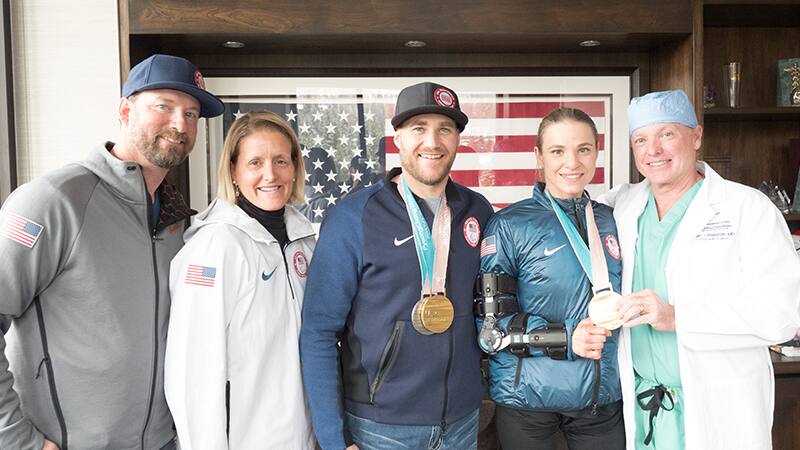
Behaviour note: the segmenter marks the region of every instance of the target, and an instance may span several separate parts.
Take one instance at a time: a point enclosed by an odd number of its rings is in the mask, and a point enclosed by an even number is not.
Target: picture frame
[[[620,183],[629,182],[630,164],[626,111],[630,96],[630,80],[628,76],[588,77],[458,77],[250,78],[206,78],[206,87],[224,100],[225,112],[219,117],[208,120],[206,133],[198,133],[198,141],[190,158],[190,196],[193,209],[202,210],[216,195],[216,170],[226,130],[238,116],[249,111],[267,109],[282,115],[294,128],[300,141],[306,169],[306,203],[298,207],[317,226],[338,200],[360,188],[376,182],[391,168],[399,165],[399,156],[392,140],[393,132],[390,122],[398,92],[404,87],[423,81],[432,81],[453,89],[470,120],[462,134],[458,153],[451,174],[452,179],[481,193],[498,209],[531,195],[533,185],[538,179],[538,168],[533,151],[538,124],[545,115],[560,105],[578,107],[589,113],[598,128],[600,153],[595,176],[587,190],[593,198]]]
[[[777,64],[777,106],[782,107],[800,107],[800,58],[780,59]]]

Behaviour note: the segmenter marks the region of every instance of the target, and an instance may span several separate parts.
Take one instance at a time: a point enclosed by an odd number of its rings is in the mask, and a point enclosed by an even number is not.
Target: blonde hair
[[[291,157],[294,167],[294,179],[290,196],[288,202],[294,204],[300,204],[305,201],[304,196],[305,177],[304,162],[297,136],[289,124],[281,117],[273,112],[265,111],[253,111],[247,113],[235,120],[229,129],[223,145],[223,151],[219,161],[217,197],[235,205],[236,198],[232,174],[233,167],[239,155],[239,145],[244,138],[256,132],[268,130],[278,132],[284,135],[291,142]]]

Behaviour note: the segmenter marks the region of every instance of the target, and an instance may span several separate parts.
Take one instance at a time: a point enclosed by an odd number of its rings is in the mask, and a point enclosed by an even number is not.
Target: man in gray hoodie
[[[224,110],[221,100],[206,91],[201,73],[186,59],[156,54],[131,69],[119,106],[120,139],[94,148],[84,162],[68,165],[23,185],[10,195],[0,211],[0,351],[0,448],[28,450],[77,449],[168,449],[174,447],[172,422],[163,393],[163,362],[169,310],[169,263],[181,246],[185,219],[192,214],[179,192],[163,181],[169,169],[182,163],[194,145],[199,117],[217,117]]]

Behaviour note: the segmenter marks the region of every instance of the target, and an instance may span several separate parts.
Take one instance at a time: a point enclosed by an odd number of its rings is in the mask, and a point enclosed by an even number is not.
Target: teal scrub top
[[[672,402],[665,398],[663,402],[665,409],[660,409],[653,421],[653,436],[649,445],[644,444],[645,437],[650,429],[650,411],[644,410],[638,402],[636,406],[636,435],[635,440],[637,449],[684,449],[683,403],[676,337],[675,332],[663,332],[654,330],[650,325],[645,324],[631,329],[631,343],[637,395],[658,385],[663,385],[672,396]],[[702,178],[674,204],[660,221],[655,200],[651,192],[646,206],[638,220],[638,236],[635,253],[632,291],[637,292],[648,287],[667,303],[669,297],[665,270],[670,248],[685,213],[702,184]],[[649,402],[650,397],[641,400],[645,403]]]

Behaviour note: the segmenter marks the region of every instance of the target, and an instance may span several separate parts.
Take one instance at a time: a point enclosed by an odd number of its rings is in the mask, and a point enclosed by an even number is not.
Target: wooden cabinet
[[[702,157],[724,177],[755,187],[763,180],[773,180],[792,196],[795,188],[793,181],[797,174],[797,163],[788,163],[800,160],[789,155],[789,139],[800,138],[800,107],[777,107],[777,62],[781,59],[800,57],[800,1],[782,0],[765,1],[721,0],[705,0],[703,8],[703,40],[702,77],[695,77],[699,87],[712,86],[716,94],[716,107],[704,111],[705,134]],[[722,65],[731,61],[740,61],[742,69],[741,82],[741,108],[725,108],[727,98],[724,94]]]
[[[778,450],[791,450],[800,448],[800,428],[797,424],[800,419],[800,357],[786,357],[770,351],[775,373],[775,407],[773,427],[773,449]]]
[[[705,132],[702,158],[724,177],[754,187],[764,180],[773,180],[793,197],[800,156],[790,154],[789,139],[800,139],[800,107],[777,107],[777,60],[800,57],[800,1],[796,0],[705,0],[702,13],[701,48],[702,72],[695,75],[696,92],[702,92],[703,84],[714,88],[716,107],[703,110]],[[800,449],[800,429],[796,426],[800,413],[800,358],[785,358],[772,354],[776,375],[776,394],[773,433],[773,445],[776,450]],[[723,64],[733,61],[741,61],[741,107],[727,108],[723,80]],[[786,214],[785,218],[792,229],[800,228],[800,214]],[[695,101],[702,104],[702,96]]]

